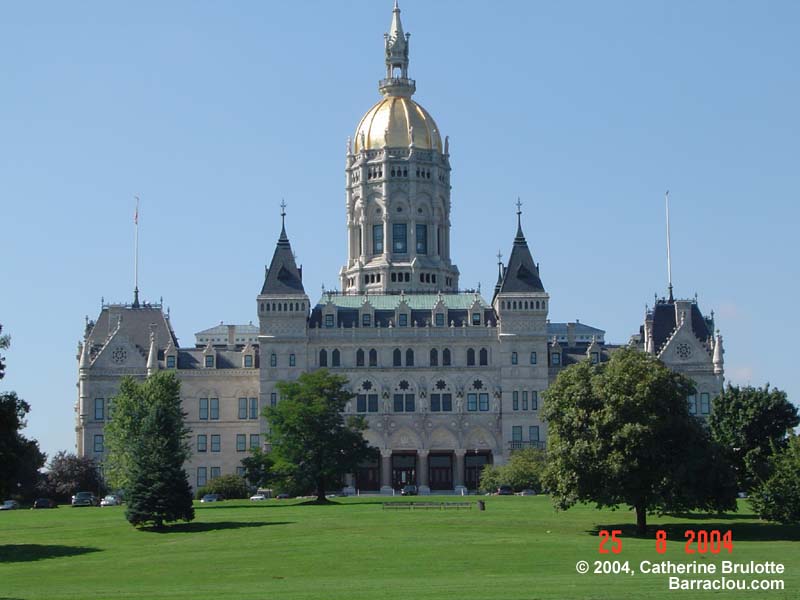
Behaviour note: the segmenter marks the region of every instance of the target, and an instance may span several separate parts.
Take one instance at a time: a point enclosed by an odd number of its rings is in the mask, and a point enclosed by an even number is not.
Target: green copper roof
[[[374,310],[395,310],[403,298],[412,310],[431,310],[437,304],[440,294],[411,294],[403,296],[397,294],[375,295],[350,295],[324,294],[317,304],[324,305],[330,300],[337,308],[360,308],[367,298]],[[480,295],[473,292],[465,292],[454,294],[441,293],[441,298],[445,306],[449,309],[470,309],[477,298],[482,308],[488,308],[488,304]]]

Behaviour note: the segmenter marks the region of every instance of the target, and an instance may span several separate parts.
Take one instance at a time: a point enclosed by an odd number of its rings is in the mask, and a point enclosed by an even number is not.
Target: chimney
[[[228,349],[232,350],[235,349],[236,344],[235,341],[235,325],[229,324],[227,327],[228,333],[227,337],[228,337],[227,341]]]
[[[567,322],[567,343],[568,347],[575,347],[575,331],[576,323],[572,322]]]

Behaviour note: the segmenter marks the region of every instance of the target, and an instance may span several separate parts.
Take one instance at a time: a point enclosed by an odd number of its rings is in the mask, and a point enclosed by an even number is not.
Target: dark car
[[[276,499],[280,500],[285,499],[290,499],[293,497],[287,493],[281,493],[276,496]]]
[[[55,508],[58,506],[54,500],[47,498],[37,498],[33,504],[32,509],[44,509]]]
[[[502,485],[497,488],[497,490],[496,494],[499,495],[514,495],[513,488],[509,485]]]
[[[84,506],[98,506],[99,502],[97,498],[93,493],[89,492],[79,492],[72,496],[72,501],[71,503],[73,507]]]
[[[401,496],[414,496],[418,495],[418,489],[416,485],[405,485],[401,490]]]
[[[213,494],[207,494],[202,497],[200,501],[201,503],[205,503],[218,502],[224,499],[221,494],[211,493]]]

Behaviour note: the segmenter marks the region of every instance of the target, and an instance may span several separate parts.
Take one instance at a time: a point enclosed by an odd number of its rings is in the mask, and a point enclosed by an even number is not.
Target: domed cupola
[[[384,34],[386,76],[378,84],[383,97],[367,111],[357,126],[354,140],[347,140],[347,189],[348,262],[340,272],[342,290],[349,293],[382,293],[454,291],[458,289],[458,268],[450,261],[450,184],[449,141],[443,140],[433,116],[410,97],[416,92],[416,82],[408,77],[410,34],[404,33],[398,5],[395,1],[389,33]]]

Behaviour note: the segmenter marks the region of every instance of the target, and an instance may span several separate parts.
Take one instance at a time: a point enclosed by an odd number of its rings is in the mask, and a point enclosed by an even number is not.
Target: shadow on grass
[[[91,547],[58,545],[24,544],[0,545],[0,563],[19,562],[27,562],[53,558],[76,556],[100,551],[100,549]]]
[[[160,529],[152,528],[142,528],[142,531],[164,534],[179,533],[198,533],[212,531],[226,530],[246,528],[254,528],[266,526],[281,525],[288,525],[292,522],[271,522],[261,521],[249,522],[221,521],[219,522],[201,522],[179,523],[166,526]]]
[[[717,529],[723,534],[730,529],[734,543],[738,541],[800,541],[800,525],[785,525],[764,522],[752,523],[729,523],[715,515],[710,517],[701,524],[697,522],[658,524],[648,525],[647,532],[644,536],[637,536],[636,526],[632,523],[599,525],[586,533],[596,536],[601,529],[606,530],[618,529],[622,531],[622,536],[631,538],[640,537],[647,539],[654,539],[657,531],[662,530],[666,531],[668,540],[685,541],[685,531],[703,529],[709,531]]]

